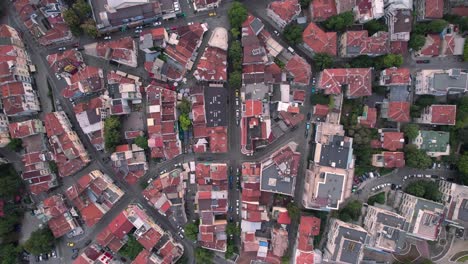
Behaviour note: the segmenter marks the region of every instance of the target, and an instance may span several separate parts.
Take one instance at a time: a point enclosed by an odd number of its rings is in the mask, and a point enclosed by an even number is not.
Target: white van
[[[370,178],[374,178],[374,176],[373,172],[369,172],[368,174]]]
[[[288,50],[289,51],[294,54],[295,52],[295,50],[291,47],[289,45]]]

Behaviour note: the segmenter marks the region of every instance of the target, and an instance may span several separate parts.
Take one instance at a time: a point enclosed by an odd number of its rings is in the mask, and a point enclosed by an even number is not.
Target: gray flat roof
[[[334,135],[331,141],[328,145],[322,145],[321,150],[321,154],[319,164],[323,166],[334,167],[338,168],[347,169],[349,164],[351,160],[352,152],[352,148],[350,142],[345,142],[343,136]]]
[[[467,199],[463,199],[463,200],[460,207],[458,214],[458,218],[461,220],[466,221],[468,222],[468,201]]]
[[[345,176],[337,174],[329,173],[324,173],[319,177],[325,177],[325,183],[319,183],[318,191],[317,194],[318,198],[328,199],[328,205],[331,207],[336,207],[338,202],[341,197],[343,188]]]
[[[368,234],[365,232],[350,228],[340,226],[338,235],[335,240],[335,250],[333,254],[333,259],[341,261],[347,263],[357,263],[359,255],[363,248],[363,244],[366,242]],[[343,247],[340,247],[341,243],[341,240],[343,240]],[[341,255],[338,256],[338,254],[341,250]]]
[[[466,74],[461,74],[456,78],[452,77],[447,73],[435,73],[433,79],[433,86],[435,90],[442,90],[446,91],[448,89],[460,89],[464,90],[467,89],[467,81],[468,75]]]
[[[389,97],[389,101],[394,102],[400,102],[404,101],[404,102],[408,101],[409,93],[407,86],[392,86],[390,89]]]
[[[207,127],[227,126],[227,93],[225,88],[219,87],[207,87],[204,89],[205,105],[205,110]]]
[[[295,177],[284,177],[279,175],[278,170],[274,164],[273,164],[263,169],[261,177],[261,191],[267,191],[285,194],[292,195],[295,182]]]

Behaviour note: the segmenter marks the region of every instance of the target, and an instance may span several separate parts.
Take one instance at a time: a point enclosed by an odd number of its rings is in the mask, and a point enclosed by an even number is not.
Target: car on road
[[[216,16],[216,12],[210,12],[209,14],[210,18],[212,16]]]
[[[78,252],[77,252],[73,254],[71,258],[74,260],[75,259],[78,257]]]
[[[416,63],[419,64],[426,64],[430,63],[430,60],[417,60]]]
[[[238,97],[239,97],[239,91],[237,88],[235,91],[235,96]]]
[[[295,50],[291,47],[290,46],[286,49],[293,54],[295,53]]]
[[[174,26],[169,29],[171,30],[177,30],[177,26]]]
[[[307,121],[310,121],[311,117],[311,113],[309,111],[307,114]]]
[[[184,235],[182,233],[178,233],[181,238],[184,239]]]
[[[65,51],[66,49],[66,47],[61,47],[57,50],[61,51]]]
[[[141,33],[143,31],[140,29],[136,30],[135,29],[135,33]]]
[[[177,18],[182,17],[186,17],[186,14],[184,13],[179,13],[175,15],[177,16],[175,17],[179,17]]]
[[[274,34],[277,36],[279,36],[280,35],[278,31],[276,30],[274,30]]]
[[[85,246],[87,246],[91,244],[92,240],[88,240],[85,242]]]
[[[75,245],[75,243],[73,242],[68,242],[67,245],[69,247],[74,247]]]
[[[105,35],[104,40],[110,40],[113,38],[110,36],[106,36]]]
[[[159,21],[157,21],[153,23],[153,26],[160,26],[162,23]]]
[[[193,22],[188,22],[187,25],[193,25],[195,23]]]
[[[305,137],[307,137],[310,129],[310,124],[308,121],[306,124]]]
[[[236,109],[236,118],[239,119],[240,119],[240,110],[238,109]]]

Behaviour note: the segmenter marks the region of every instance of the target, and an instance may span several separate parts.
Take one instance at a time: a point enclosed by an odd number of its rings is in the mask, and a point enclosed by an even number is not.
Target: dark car
[[[426,64],[430,63],[430,60],[417,60],[416,63],[419,64]]]
[[[85,246],[89,246],[87,245],[91,244],[92,240],[88,240],[85,242]]]
[[[78,252],[77,252],[73,254],[71,258],[74,260],[75,259],[78,257]]]
[[[309,112],[307,115],[307,120],[310,121],[311,117],[311,113]]]

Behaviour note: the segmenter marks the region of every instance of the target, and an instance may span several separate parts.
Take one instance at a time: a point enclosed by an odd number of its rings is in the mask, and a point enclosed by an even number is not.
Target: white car
[[[161,22],[157,21],[153,23],[153,26],[160,26],[161,24]]]
[[[239,200],[236,200],[236,205],[239,206]]]
[[[55,75],[58,80],[61,80],[61,76],[57,73]]]
[[[61,51],[65,51],[67,49],[64,47],[62,47],[57,50]]]
[[[134,29],[142,29],[144,27],[141,26],[139,26]]]
[[[406,181],[408,178],[408,176],[404,176],[403,181]]]
[[[279,32],[276,30],[274,30],[274,34],[277,36],[279,36]]]
[[[193,22],[188,22],[187,25],[193,25],[195,23]]]
[[[141,33],[143,31],[140,29],[136,30],[135,29],[135,33]]]
[[[106,36],[105,35],[104,40],[111,40],[111,36]]]

